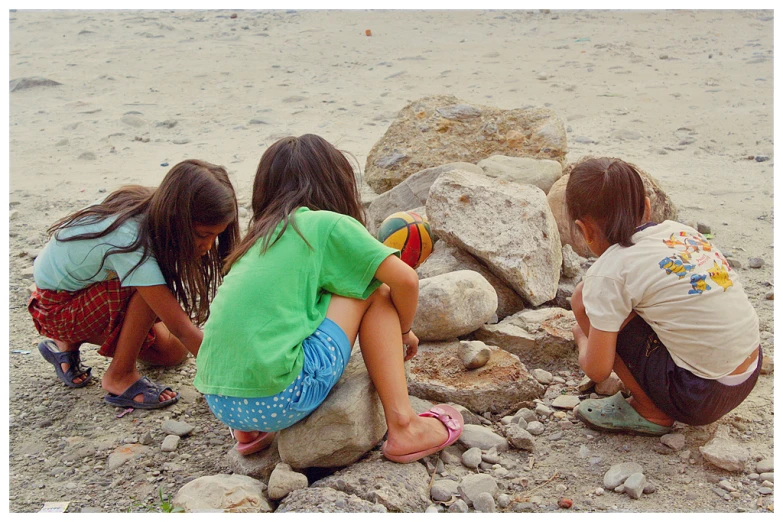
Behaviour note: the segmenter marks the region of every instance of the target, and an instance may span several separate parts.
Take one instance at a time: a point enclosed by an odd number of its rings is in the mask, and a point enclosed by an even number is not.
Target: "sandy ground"
[[[128,182],[156,186],[171,165],[189,157],[226,165],[243,205],[249,205],[252,180],[258,160],[265,148],[282,136],[316,132],[356,157],[361,166],[398,111],[409,102],[428,95],[452,94],[467,103],[505,108],[549,107],[563,119],[568,129],[569,162],[586,155],[616,156],[635,163],[657,178],[678,207],[682,221],[710,225],[717,245],[742,265],[738,270],[761,321],[763,349],[773,357],[773,193],[773,11],[346,11],[15,11],[10,12],[9,80],[39,76],[62,84],[10,92],[9,378],[10,511],[37,511],[45,500],[75,500],[87,485],[110,491],[135,483],[95,478],[101,458],[65,475],[51,472],[66,437],[45,433],[59,428],[87,438],[101,432],[116,432],[119,441],[128,429],[101,400],[100,386],[66,392],[34,348],[39,339],[24,307],[31,281],[31,256],[44,245],[46,228],[59,217]],[[736,413],[750,429],[741,433],[754,458],[773,457],[773,375],[767,375]],[[737,511],[737,506],[717,496],[697,476],[681,488],[697,488],[696,500],[664,495],[626,508],[635,511]],[[104,511],[127,510],[127,492],[109,493],[74,505],[101,507]],[[211,462],[200,468],[196,457],[172,484],[221,468]],[[188,388],[191,366],[161,376]],[[772,498],[746,499],[747,510],[764,510]],[[88,349],[87,361],[100,374],[106,363]],[[184,405],[177,413],[206,415],[205,409]],[[762,258],[762,268],[748,268],[750,258]],[[687,468],[703,476],[705,465],[698,463]],[[639,458],[649,458],[649,446],[641,446]],[[221,440],[218,453],[230,448],[229,442]]]

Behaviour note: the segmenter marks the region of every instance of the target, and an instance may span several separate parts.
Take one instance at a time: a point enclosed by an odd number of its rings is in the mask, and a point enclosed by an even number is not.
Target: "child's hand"
[[[406,354],[403,361],[408,361],[416,355],[418,348],[419,340],[412,330],[402,336],[403,345],[406,349]]]

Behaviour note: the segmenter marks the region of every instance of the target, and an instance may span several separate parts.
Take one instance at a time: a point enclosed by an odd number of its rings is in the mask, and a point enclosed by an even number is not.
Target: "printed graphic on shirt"
[[[664,244],[675,252],[659,262],[659,267],[666,271],[667,275],[675,275],[680,279],[690,275],[689,279],[690,287],[687,294],[698,295],[715,288],[708,283],[707,277],[725,292],[733,283],[729,275],[731,269],[726,258],[713,248],[711,244],[701,235],[695,235],[682,231],[678,234],[671,234],[669,238],[663,240]],[[708,267],[711,260],[713,267]]]
[[[709,276],[715,283],[723,288],[724,292],[729,288],[727,287],[733,286],[733,283],[729,277],[727,267],[729,263],[718,265],[717,261],[713,261],[713,267],[708,272]]]
[[[701,294],[706,290],[710,290],[711,288],[706,282],[706,275],[692,274],[690,280],[692,288],[688,293],[691,294]]]

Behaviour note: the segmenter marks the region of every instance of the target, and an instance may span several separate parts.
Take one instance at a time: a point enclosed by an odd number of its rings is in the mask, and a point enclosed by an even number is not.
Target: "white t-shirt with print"
[[[730,374],[759,344],[759,324],[757,315],[743,290],[737,274],[729,265],[725,257],[699,233],[691,227],[672,221],[666,221],[634,233],[632,247],[622,247],[616,244],[607,249],[590,268],[584,277],[583,302],[592,326],[602,331],[617,332],[632,310],[649,324],[669,351],[676,364],[703,378],[716,379]]]

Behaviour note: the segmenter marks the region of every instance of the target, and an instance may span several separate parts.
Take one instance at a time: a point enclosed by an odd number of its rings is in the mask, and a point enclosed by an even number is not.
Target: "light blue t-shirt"
[[[124,247],[134,242],[139,235],[139,220],[129,219],[114,231],[98,239],[67,241],[60,241],[55,237],[51,238],[34,262],[34,280],[38,288],[51,290],[78,291],[96,282],[119,278],[123,287],[165,285],[165,279],[154,257],[150,256],[134,270],[130,272],[143,256],[142,247],[132,252],[108,255],[101,268],[101,263],[106,252],[117,247]],[[85,225],[78,225],[58,231],[55,235],[63,239],[76,235],[104,230],[115,220],[116,215],[93,224]]]

